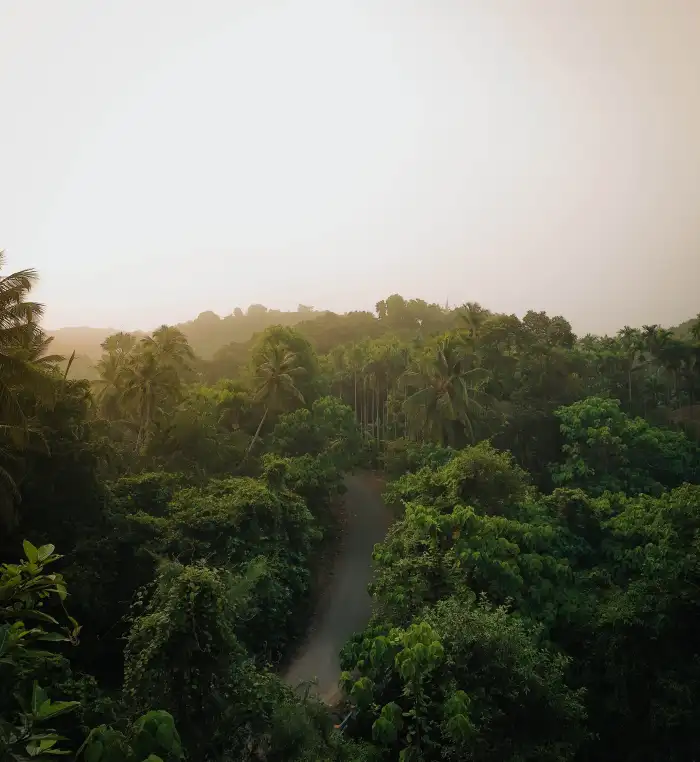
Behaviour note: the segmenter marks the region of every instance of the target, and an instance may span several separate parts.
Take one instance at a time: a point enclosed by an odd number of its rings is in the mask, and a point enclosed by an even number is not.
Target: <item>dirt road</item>
[[[366,589],[372,577],[372,552],[375,544],[383,540],[391,520],[390,511],[384,506],[381,496],[382,484],[370,474],[358,474],[346,477],[347,492],[345,496],[346,520],[344,535],[333,568],[332,578],[315,614],[307,641],[291,664],[284,677],[294,688],[302,682],[316,679],[319,683],[311,690],[329,705],[339,696],[338,683],[340,675],[339,652],[352,634],[363,629],[371,616],[371,599]]]

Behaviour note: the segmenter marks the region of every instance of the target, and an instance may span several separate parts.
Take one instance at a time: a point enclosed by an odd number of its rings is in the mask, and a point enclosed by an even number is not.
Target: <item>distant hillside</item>
[[[690,337],[691,333],[691,329],[697,321],[700,314],[699,312],[698,316],[692,318],[684,322],[677,326],[672,329],[674,333],[678,338],[685,339]]]
[[[290,326],[327,314],[302,305],[297,311],[289,312],[268,309],[262,305],[252,305],[245,313],[238,308],[233,314],[222,317],[210,311],[201,313],[196,319],[177,325],[187,337],[196,354],[204,360],[210,360],[219,349],[230,344],[247,342],[253,335],[272,325],[279,324]],[[75,351],[76,355],[70,375],[74,377],[91,379],[97,376],[93,366],[102,355],[101,344],[106,338],[119,330],[111,328],[67,327],[46,332],[53,337],[51,352],[68,357]],[[146,331],[132,331],[136,335],[145,335]]]
[[[418,300],[405,301],[397,294],[378,304],[381,314],[366,312],[354,312],[339,314],[327,311],[318,311],[302,305],[294,312],[269,309],[259,304],[251,305],[246,312],[238,308],[232,314],[222,317],[211,311],[203,312],[195,319],[178,325],[188,339],[197,356],[203,361],[201,368],[207,377],[214,379],[229,375],[248,360],[250,348],[248,342],[256,334],[273,325],[296,326],[319,353],[327,353],[335,346],[377,337],[388,331],[397,334],[433,333],[451,329],[460,309],[452,310]],[[76,356],[71,369],[71,378],[98,378],[94,366],[101,356],[101,343],[118,329],[83,327],[69,327],[47,332],[55,338],[50,351],[69,357],[75,350]],[[692,318],[673,328],[674,333],[682,338],[686,338],[696,318]],[[145,335],[145,331],[133,331],[135,335]]]

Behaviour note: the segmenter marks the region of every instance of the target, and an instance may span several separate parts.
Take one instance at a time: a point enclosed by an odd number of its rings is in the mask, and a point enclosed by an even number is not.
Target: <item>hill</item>
[[[250,349],[249,342],[256,335],[272,325],[295,327],[306,337],[320,354],[329,353],[335,346],[375,338],[387,332],[405,337],[421,335],[425,336],[452,329],[465,307],[451,309],[417,299],[407,300],[396,294],[378,303],[376,313],[361,311],[339,314],[328,311],[317,311],[301,304],[295,312],[270,309],[260,304],[251,305],[245,312],[238,307],[233,313],[222,317],[211,311],[202,312],[193,320],[178,324],[201,362],[205,377],[212,379],[228,376],[248,360]],[[101,343],[118,330],[108,328],[68,327],[48,332],[53,337],[52,352],[69,357],[75,350],[76,356],[70,373],[71,377],[92,379],[97,377],[94,365],[102,355]],[[678,337],[685,337],[695,319],[690,319],[672,329]],[[133,331],[136,336],[146,335],[144,331]]]

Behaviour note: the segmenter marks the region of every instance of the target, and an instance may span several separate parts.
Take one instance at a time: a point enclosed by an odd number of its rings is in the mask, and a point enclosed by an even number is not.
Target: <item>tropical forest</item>
[[[685,762],[700,758],[700,349],[700,316],[678,326],[623,326],[614,336],[575,335],[566,318],[532,309],[521,316],[494,312],[474,301],[451,307],[390,295],[371,312],[276,311],[260,305],[143,332],[106,335],[90,355],[42,329],[42,305],[34,301],[35,270],[9,271],[3,258],[0,289],[0,761],[50,760],[60,756],[86,762],[389,761],[560,762]]]

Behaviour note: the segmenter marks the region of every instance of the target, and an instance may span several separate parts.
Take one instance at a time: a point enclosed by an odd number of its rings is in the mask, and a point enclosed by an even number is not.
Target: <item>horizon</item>
[[[694,32],[700,27],[700,4],[691,0],[593,0],[559,4],[546,0],[429,4],[416,0],[294,1],[209,0],[194,7],[184,0],[125,1],[107,9],[84,0],[65,0],[59,6],[28,3],[0,9],[0,99],[10,117],[0,122],[1,207],[0,248],[6,249],[9,271],[34,266],[41,276],[35,299],[46,304],[45,325],[69,327],[114,326],[114,330],[187,322],[205,310],[224,315],[254,302],[294,311],[298,303],[318,304],[338,313],[367,308],[392,293],[436,303],[477,301],[493,311],[522,315],[529,309],[565,316],[579,335],[612,333],[625,324],[679,324],[698,312],[697,285],[700,280],[700,142],[700,93],[694,73],[700,66]]]
[[[68,325],[57,327],[42,326],[49,335],[62,331],[74,331],[87,330],[105,332],[118,332],[150,334],[164,323],[160,323],[148,328],[140,327],[129,328],[125,327],[90,325]],[[340,315],[344,315],[356,311],[367,311],[377,318],[376,310],[372,309],[337,312],[327,309],[314,307],[312,311],[308,313],[309,319],[321,316],[329,312]],[[658,324],[666,328],[674,328],[696,318],[699,312],[681,319],[671,324]],[[263,305],[270,311],[275,311],[285,313],[297,313],[298,309],[284,310],[273,306]],[[614,335],[625,326],[620,325],[616,330],[601,333],[587,332],[597,336]],[[202,313],[197,316],[177,323],[166,323],[166,325],[180,325],[195,322]],[[525,313],[520,314],[513,312],[496,313],[487,306],[482,304],[484,308],[496,314],[515,314],[518,318],[522,319]],[[223,315],[216,313],[211,309],[204,312],[213,312],[221,320],[230,317],[232,313]],[[572,324],[572,329],[575,335],[580,338],[587,334],[576,330],[576,326]],[[449,310],[457,309],[465,303],[463,302],[454,306],[450,305]],[[645,324],[649,325],[653,323],[641,323],[630,327],[640,328]],[[551,317],[558,316],[551,313],[546,313]],[[559,315],[565,319],[569,320],[566,315]],[[254,302],[250,304],[262,304],[259,302]],[[542,310],[532,309],[538,313]],[[244,313],[248,308],[242,308]]]

